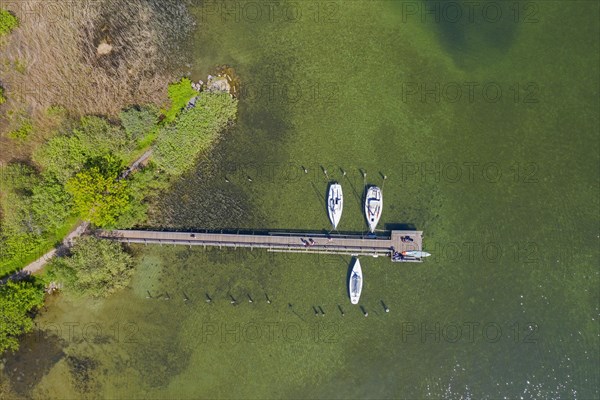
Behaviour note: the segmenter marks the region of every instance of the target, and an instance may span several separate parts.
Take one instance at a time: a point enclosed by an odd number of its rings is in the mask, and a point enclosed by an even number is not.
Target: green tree
[[[106,155],[91,160],[87,163],[87,167],[68,181],[65,186],[66,190],[72,197],[75,210],[83,219],[87,220],[100,227],[108,227],[113,226],[120,215],[126,212],[130,206],[130,193],[127,180],[119,179],[119,175],[123,168],[121,162],[112,155]]]
[[[156,142],[154,156],[158,166],[172,175],[177,176],[188,170],[195,164],[197,156],[211,145],[227,125],[235,116],[237,109],[237,100],[233,99],[227,94],[210,94],[204,93],[198,97],[195,107],[182,112],[173,124],[162,127]]]
[[[11,32],[14,28],[18,27],[19,23],[18,19],[11,13],[4,9],[0,9],[0,36],[3,36]]]
[[[65,290],[75,296],[105,297],[114,292],[127,286],[134,270],[131,256],[124,251],[120,243],[87,236],[78,238],[75,244],[71,249],[71,254],[67,257],[56,258],[51,261],[49,274],[51,278],[64,284]]]
[[[44,291],[42,286],[29,281],[9,281],[0,286],[0,353],[9,350],[17,350],[19,345],[18,341],[18,337],[23,334],[33,330],[32,312],[43,305],[44,297]]]
[[[6,99],[4,95],[4,90],[1,86],[0,89],[0,105],[6,102]]]

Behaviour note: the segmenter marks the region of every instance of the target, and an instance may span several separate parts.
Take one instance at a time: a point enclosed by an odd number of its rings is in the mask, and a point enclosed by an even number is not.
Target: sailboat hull
[[[403,252],[404,257],[405,256],[417,258],[423,258],[427,257],[431,255],[430,253],[424,251],[414,250],[409,250],[411,251],[407,251]]]
[[[337,183],[332,183],[329,188],[329,190],[327,202],[327,206],[329,218],[334,230],[336,229],[339,223],[342,215],[343,207],[343,194],[341,185]]]
[[[365,199],[365,203],[364,205],[365,211],[365,215],[370,232],[374,232],[379,221],[381,216],[383,204],[382,195],[381,189],[376,186],[373,186],[368,189]]]
[[[363,275],[360,263],[356,257],[354,265],[350,274],[349,284],[349,291],[350,299],[352,304],[358,304],[362,292],[363,280]]]

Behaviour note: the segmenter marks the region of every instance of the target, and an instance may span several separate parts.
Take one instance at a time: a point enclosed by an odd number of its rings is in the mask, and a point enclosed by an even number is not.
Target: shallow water
[[[451,11],[438,2],[331,2],[281,3],[270,17],[256,14],[256,3],[229,2],[226,10],[208,1],[196,10],[199,26],[194,78],[203,78],[216,63],[234,65],[243,84],[238,123],[160,203],[160,212],[152,216],[153,227],[188,228],[329,229],[324,200],[328,179],[342,182],[346,198],[340,231],[365,231],[360,199],[365,183],[383,186],[384,210],[380,225],[410,224],[425,232],[425,248],[434,255],[419,265],[393,265],[386,259],[361,258],[365,279],[361,304],[370,316],[348,302],[345,280],[350,257],[272,254],[261,251],[135,246],[138,269],[129,289],[106,301],[75,304],[59,298],[39,319],[40,328],[57,332],[65,353],[30,392],[34,397],[79,398],[82,394],[134,398],[502,398],[598,398],[598,217],[598,5],[587,2],[536,2],[503,4],[503,18],[494,23],[493,5],[453,23]],[[467,3],[457,2],[467,14]]]

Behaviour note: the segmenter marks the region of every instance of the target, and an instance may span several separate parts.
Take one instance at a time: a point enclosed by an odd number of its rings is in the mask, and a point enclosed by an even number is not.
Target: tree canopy
[[[0,354],[6,350],[17,350],[19,345],[18,342],[18,337],[23,334],[32,331],[33,327],[33,322],[30,314],[43,304],[44,296],[44,292],[41,286],[29,281],[8,281],[6,284],[0,285]]]
[[[127,212],[130,206],[130,193],[127,181],[118,179],[123,167],[120,160],[109,154],[88,161],[87,166],[68,181],[65,186],[66,191],[72,196],[75,209],[83,219],[91,222],[100,227],[108,227],[113,226],[120,215]]]
[[[56,258],[51,261],[50,268],[50,276],[54,279],[63,283],[66,291],[71,294],[76,296],[105,297],[114,292],[127,286],[133,271],[133,264],[131,256],[123,251],[121,243],[89,237],[80,237],[72,248],[70,256]]]

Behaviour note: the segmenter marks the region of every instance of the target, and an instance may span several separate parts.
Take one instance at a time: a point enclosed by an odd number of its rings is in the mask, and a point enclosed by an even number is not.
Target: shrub
[[[69,257],[56,258],[51,261],[49,275],[55,280],[62,282],[66,291],[72,295],[77,296],[105,297],[114,292],[127,286],[133,271],[133,264],[131,256],[124,252],[120,243],[89,237],[82,237],[77,239]]]
[[[19,128],[15,130],[8,133],[8,136],[13,139],[26,139],[33,130],[33,125],[31,121],[32,120],[27,119],[26,120],[22,122]]]
[[[54,117],[61,117],[61,118],[65,117],[69,114],[68,113],[67,109],[62,106],[58,105],[50,105],[46,110],[46,112],[47,116]]]
[[[11,32],[14,28],[18,27],[19,23],[18,19],[12,14],[6,10],[0,9],[0,36],[6,35]]]
[[[4,90],[1,86],[0,89],[0,105],[6,102],[6,98],[4,96]]]

